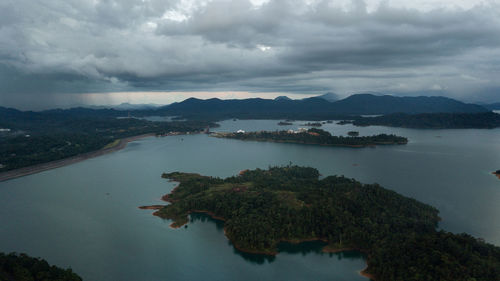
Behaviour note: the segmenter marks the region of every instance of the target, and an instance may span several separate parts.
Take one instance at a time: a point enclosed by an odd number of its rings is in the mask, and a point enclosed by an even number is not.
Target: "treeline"
[[[86,152],[97,150],[107,145],[111,139],[97,136],[78,134],[54,134],[52,135],[36,135],[28,137],[21,135],[9,138],[0,138],[0,155],[1,163],[4,167],[0,168],[0,172],[33,165],[71,157]]]
[[[8,254],[0,253],[0,280],[32,281],[81,281],[82,279],[70,269],[62,269],[58,267],[49,265],[44,259],[30,257],[25,254],[18,254],[12,253]]]
[[[487,129],[500,127],[500,115],[492,112],[487,112],[485,113],[439,113],[417,114],[393,114],[374,117],[362,117],[356,118],[353,122],[354,125],[359,126],[365,126],[374,125],[396,127],[431,129],[454,129],[477,128],[483,128]]]
[[[261,141],[282,142],[295,143],[312,144],[338,146],[349,146],[358,147],[389,144],[405,144],[409,141],[407,138],[390,134],[381,134],[370,136],[350,136],[346,137],[342,136],[332,136],[329,132],[316,128],[312,128],[308,130],[301,132],[275,131],[264,131],[240,133],[220,133],[214,135],[217,137],[229,138],[243,140]]]
[[[204,211],[225,219],[225,234],[239,250],[257,253],[275,254],[277,244],[281,241],[298,241],[318,239],[328,242],[327,249],[358,249],[368,254],[368,272],[380,280],[500,280],[500,248],[491,245],[465,234],[458,235],[436,230],[439,219],[437,209],[383,188],[376,184],[364,185],[354,180],[340,176],[330,176],[320,180],[318,171],[312,168],[293,166],[285,166],[262,170],[244,171],[238,176],[223,179],[183,173],[171,173],[162,175],[181,183],[167,198],[172,203],[156,212],[161,217],[174,220],[174,225],[180,226],[188,221],[189,212]]]
[[[204,130],[207,126],[214,127],[219,125],[204,121],[189,121],[155,122],[133,118],[117,118],[113,116],[106,116],[70,115],[66,112],[62,119],[59,114],[50,113],[20,113],[7,115],[5,119],[0,119],[0,128],[9,128],[11,132],[2,132],[0,136],[0,172],[61,159],[97,150],[102,148],[118,139],[145,134],[164,134],[172,131],[184,133],[189,132],[198,132]]]

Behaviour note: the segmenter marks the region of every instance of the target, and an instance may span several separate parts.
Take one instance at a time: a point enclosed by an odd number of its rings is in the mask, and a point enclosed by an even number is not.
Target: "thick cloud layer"
[[[341,94],[368,91],[404,94],[439,93],[472,101],[500,98],[500,55],[500,3],[493,1],[368,1],[310,1],[288,0],[253,1],[123,0],[64,1],[50,0],[7,0],[0,2],[0,103],[12,103],[30,98],[41,101],[52,95],[135,90],[192,91],[236,91],[308,93],[332,91]]]

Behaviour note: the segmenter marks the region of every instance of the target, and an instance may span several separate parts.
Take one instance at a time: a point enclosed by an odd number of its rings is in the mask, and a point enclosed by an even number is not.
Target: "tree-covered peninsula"
[[[409,141],[407,138],[395,135],[381,134],[370,136],[350,136],[346,137],[342,136],[333,136],[328,132],[321,129],[313,128],[308,130],[296,131],[267,131],[247,132],[225,133],[216,133],[212,135],[216,137],[236,139],[242,140],[259,141],[280,142],[289,143],[310,144],[332,146],[339,146],[360,147],[380,145],[405,144]]]
[[[435,230],[439,220],[437,209],[374,184],[363,184],[342,176],[329,176],[320,180],[317,169],[297,166],[285,166],[261,170],[243,171],[239,175],[224,179],[179,172],[163,174],[162,177],[181,182],[172,192],[163,198],[171,204],[164,206],[155,206],[158,210],[155,215],[174,221],[173,226],[179,227],[188,222],[188,214],[202,212],[225,221],[225,234],[237,249],[248,252],[274,255],[277,251],[277,244],[281,241],[297,242],[312,240],[321,240],[327,242],[326,251],[337,251],[355,249],[366,253],[368,266],[364,272],[371,275],[376,280],[500,280],[500,248],[465,234],[455,234]]]
[[[119,118],[113,116],[120,113],[115,111],[82,109],[56,110],[40,112],[24,112],[11,109],[0,108],[0,181],[2,172],[36,165],[98,151],[104,148],[109,148],[123,139],[146,134],[159,135],[164,135],[170,132],[187,133],[201,132],[208,127],[214,127],[219,125],[206,121],[184,121],[156,122],[130,117]]]

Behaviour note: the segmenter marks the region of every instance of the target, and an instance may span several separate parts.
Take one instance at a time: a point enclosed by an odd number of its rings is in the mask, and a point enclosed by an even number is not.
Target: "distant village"
[[[178,135],[182,135],[201,134],[211,134],[210,127],[207,126],[204,130],[196,132],[183,132],[173,131],[161,133],[156,133],[156,136],[159,137],[174,136]]]

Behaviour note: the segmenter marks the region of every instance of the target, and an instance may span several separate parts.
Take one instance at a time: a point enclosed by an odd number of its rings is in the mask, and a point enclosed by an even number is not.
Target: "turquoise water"
[[[137,209],[140,205],[162,204],[160,197],[170,191],[176,184],[160,178],[162,172],[183,171],[223,177],[233,175],[244,169],[292,163],[317,167],[322,175],[341,174],[368,183],[377,182],[390,189],[433,205],[440,209],[443,220],[439,226],[452,232],[466,232],[500,246],[500,181],[490,173],[500,168],[500,130],[419,130],[378,127],[355,128],[348,125],[325,124],[322,128],[341,135],[351,130],[358,130],[362,136],[377,133],[394,133],[410,138],[410,144],[402,146],[384,146],[360,149],[242,141],[215,138],[204,135],[179,136],[160,138],[151,137],[131,143],[123,150],[72,165],[0,183],[0,251],[6,252],[15,251],[43,257],[52,263],[65,267],[70,266],[86,280],[356,280],[368,280],[357,273],[366,266],[363,257],[356,253],[322,254],[318,244],[296,245],[280,245],[280,254],[273,258],[237,252],[223,234],[221,223],[202,216],[194,216],[187,228],[171,229],[168,222],[153,216],[151,211]],[[276,126],[277,121],[231,121],[223,121],[218,131],[295,129],[305,122],[296,122],[291,126]]]

